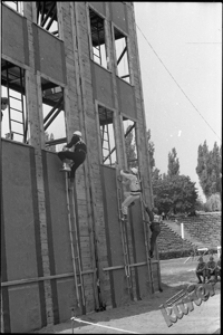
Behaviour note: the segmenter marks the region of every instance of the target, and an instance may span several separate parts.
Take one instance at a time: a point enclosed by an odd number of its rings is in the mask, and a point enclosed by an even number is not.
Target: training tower
[[[138,167],[144,197],[150,208],[153,204],[147,147],[146,128],[133,2],[30,2],[2,1],[1,6],[1,94],[9,98],[9,107],[3,113],[1,128],[1,320],[1,332],[29,332],[48,325],[66,321],[73,315],[81,315],[111,307],[120,306],[131,300],[137,300],[161,290],[158,252],[153,260],[148,260],[149,230],[142,204],[139,200],[130,208],[128,222],[122,223],[120,219],[120,208],[124,189],[118,177],[120,169],[127,169],[134,165]],[[77,171],[75,185],[71,187],[67,174],[60,171],[61,165],[57,153],[70,138],[75,130],[81,130],[88,149],[87,160]]]

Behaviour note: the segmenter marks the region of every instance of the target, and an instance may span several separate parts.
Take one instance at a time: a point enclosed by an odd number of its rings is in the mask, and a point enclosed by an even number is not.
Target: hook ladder
[[[68,184],[68,176],[67,172],[65,176],[66,184],[67,207],[68,217],[69,232],[70,242],[71,251],[72,263],[76,292],[77,302],[78,308],[81,308],[81,303],[85,308],[85,299],[83,281],[80,260],[79,243],[75,213],[74,195],[71,189]],[[81,296],[80,298],[80,294],[79,289],[81,289]]]
[[[156,292],[155,291],[154,286],[154,281],[153,270],[152,261],[149,255],[150,238],[150,234],[149,229],[150,223],[149,221],[145,219],[145,213],[144,202],[145,204],[144,197],[144,190],[142,177],[140,174],[140,172],[138,172],[139,182],[141,183],[141,187],[142,193],[141,198],[142,214],[144,230],[144,238],[146,254],[146,260],[148,272],[151,284],[152,289],[152,293]]]
[[[127,217],[123,218],[122,210],[121,206],[122,200],[122,190],[120,186],[120,176],[117,175],[117,168],[116,171],[116,178],[117,194],[117,198],[119,217],[121,233],[122,246],[123,248],[124,262],[125,272],[127,287],[128,292],[131,297],[133,296],[132,291],[132,283],[129,262],[128,246],[127,237]]]

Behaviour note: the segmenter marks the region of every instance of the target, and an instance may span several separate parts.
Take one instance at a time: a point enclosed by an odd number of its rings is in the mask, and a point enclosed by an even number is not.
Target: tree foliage
[[[174,148],[171,150],[173,151],[168,154],[168,176],[174,176],[179,175],[180,171],[180,167],[179,160],[177,156],[177,153],[175,148]]]
[[[154,200],[154,204],[160,213],[164,212],[165,213],[172,212],[175,214],[181,212],[185,212],[190,213],[195,211],[195,209],[197,198],[197,191],[195,187],[195,183],[192,182],[188,176],[180,175],[180,165],[176,150],[174,147],[168,155],[168,174],[161,174],[159,169],[155,165],[155,161],[154,156],[155,148],[154,144],[151,140],[151,132],[149,129],[147,132],[147,144],[148,152],[150,160],[150,165],[152,173],[152,181]]]
[[[147,142],[147,146],[149,157],[149,159],[151,171],[153,171],[153,170],[155,166],[155,161],[154,156],[155,148],[154,144],[151,140],[151,132],[149,128],[146,133]]]
[[[184,212],[190,213],[195,211],[195,209],[197,198],[197,192],[195,187],[195,183],[192,182],[188,176],[180,175],[174,175],[176,176],[163,175],[153,179],[153,185],[154,201],[155,207],[157,207],[159,211],[166,213],[171,212],[175,214],[180,213],[186,213]]]
[[[53,141],[54,139],[54,135],[51,133],[49,136],[48,132],[45,132],[45,142],[49,141]],[[46,146],[46,150],[52,152],[56,152],[56,146],[54,145],[49,145],[51,146]]]
[[[209,150],[206,141],[204,141],[203,145],[199,145],[198,150],[198,154],[196,171],[199,178],[200,184],[203,191],[207,200],[213,194],[220,193],[221,195],[222,189],[221,179],[222,165],[222,148],[223,147],[219,148],[216,142],[214,144],[213,150]]]

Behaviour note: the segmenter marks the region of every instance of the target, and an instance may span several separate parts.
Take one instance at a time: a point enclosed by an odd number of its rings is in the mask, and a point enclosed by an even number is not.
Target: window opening
[[[138,156],[137,152],[136,133],[136,122],[134,122],[130,120],[125,117],[123,117],[123,122],[124,132],[125,142],[127,161],[128,169],[130,169],[132,167],[138,167]]]
[[[2,96],[9,98],[9,104],[7,109],[3,112],[2,127],[2,132],[5,136],[5,138],[17,141],[24,143],[28,143],[29,130],[28,127],[28,116],[26,108],[25,85],[25,70],[18,66],[3,59],[2,58],[1,67],[1,84]]]
[[[22,5],[21,1],[2,1],[4,4],[13,9],[21,14],[22,12]]]
[[[50,82],[43,78],[41,78],[42,102],[43,122],[43,126],[45,134],[45,147],[48,151],[52,151],[57,152],[61,150],[63,146],[62,144],[67,142],[66,129],[64,107],[64,92],[63,88],[54,83]]]
[[[36,2],[37,10],[37,24],[44,29],[48,31],[52,34],[57,37],[59,37],[59,29],[57,11],[57,7],[56,2],[45,1],[43,2],[39,1],[41,2]]]
[[[93,58],[94,61],[107,69],[108,69],[107,54],[106,38],[105,29],[105,20],[99,16],[96,12],[89,8],[90,25],[91,33],[91,42],[92,46]]]
[[[102,162],[103,164],[111,166],[115,166],[116,160],[117,162],[116,153],[115,136],[114,132],[113,117],[113,112],[104,107],[100,106],[98,106],[98,110],[100,129],[100,138],[101,146],[102,158]]]
[[[129,65],[129,61],[127,45],[127,37],[123,34],[116,28],[114,26],[115,49],[116,53],[116,59],[117,75],[124,80],[129,83],[130,83]]]

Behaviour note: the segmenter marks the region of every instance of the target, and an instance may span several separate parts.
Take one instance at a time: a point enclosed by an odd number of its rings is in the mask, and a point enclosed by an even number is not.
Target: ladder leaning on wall
[[[122,245],[123,249],[124,261],[125,274],[126,278],[127,289],[129,294],[132,299],[133,297],[133,291],[131,275],[130,271],[129,260],[128,248],[127,239],[127,219],[123,220],[122,217],[123,216],[121,207],[122,199],[122,188],[120,187],[121,179],[122,179],[118,173],[117,168],[116,169],[116,179],[117,199],[118,209],[120,226]]]
[[[71,251],[72,265],[73,269],[75,286],[76,289],[77,305],[80,310],[82,306],[85,307],[85,298],[84,291],[83,280],[80,261],[80,257],[79,244],[77,228],[75,212],[74,195],[71,188],[69,188],[68,179],[68,174],[66,171],[65,176],[66,186],[67,208],[68,217],[69,233]],[[73,219],[72,221],[71,214],[75,217]],[[81,296],[79,290],[79,289],[81,289]]]
[[[143,220],[144,233],[144,237],[146,254],[146,260],[149,278],[151,283],[151,289],[153,294],[155,291],[154,287],[154,283],[153,268],[152,261],[149,255],[150,237],[149,226],[150,228],[150,223],[147,219],[146,221],[146,215],[144,205],[145,202],[143,182],[140,172],[138,172],[138,176],[141,187],[142,192],[141,199],[142,216]]]

